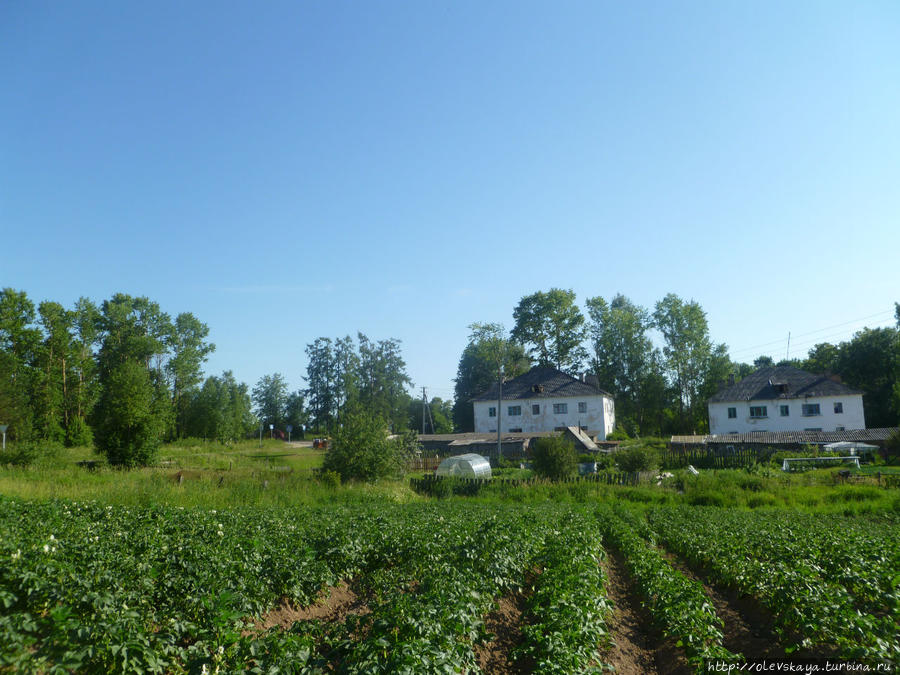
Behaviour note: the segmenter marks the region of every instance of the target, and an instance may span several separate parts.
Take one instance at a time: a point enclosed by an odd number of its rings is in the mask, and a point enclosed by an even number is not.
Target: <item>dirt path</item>
[[[763,658],[784,659],[786,654],[774,630],[774,622],[771,615],[748,598],[743,598],[736,592],[717,587],[709,582],[706,576],[697,572],[675,554],[661,548],[660,553],[679,571],[687,577],[701,583],[714,605],[716,613],[724,622],[724,631],[723,646],[734,653],[739,653],[748,659]]]
[[[531,672],[533,668],[523,659],[514,660],[510,653],[523,642],[522,626],[525,619],[526,598],[522,593],[516,592],[501,598],[498,602],[498,608],[487,614],[485,618],[485,628],[496,636],[490,642],[476,646],[475,651],[479,666],[486,675],[514,674],[518,675]]]
[[[294,605],[287,599],[282,599],[278,607],[271,610],[263,616],[257,626],[257,630],[264,630],[275,627],[286,629],[290,628],[294,622],[318,619],[328,622],[343,621],[349,614],[364,615],[369,614],[370,610],[365,600],[356,594],[354,590],[344,582],[340,584],[320,591],[315,602],[305,607],[298,607]]]
[[[608,579],[607,590],[615,608],[608,621],[609,631],[615,645],[605,656],[605,661],[614,666],[617,675],[682,675],[690,672],[683,654],[668,641],[664,641],[651,624],[649,614],[641,605],[637,591],[625,568],[623,560],[618,554],[610,552],[603,565]]]

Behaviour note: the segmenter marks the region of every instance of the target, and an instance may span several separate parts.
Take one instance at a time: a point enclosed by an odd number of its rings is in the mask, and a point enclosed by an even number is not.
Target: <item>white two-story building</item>
[[[612,396],[589,383],[570,376],[552,367],[535,367],[525,374],[503,383],[502,400],[498,409],[498,384],[473,399],[475,432],[496,432],[499,421],[501,433],[560,431],[570,427],[579,427],[583,430],[596,432],[598,439],[603,440],[614,430],[615,424],[614,402]]]
[[[724,434],[758,432],[805,431],[839,431],[865,428],[862,392],[848,387],[835,378],[812,374],[790,366],[776,366],[761,369],[722,389],[708,401],[710,434]]]

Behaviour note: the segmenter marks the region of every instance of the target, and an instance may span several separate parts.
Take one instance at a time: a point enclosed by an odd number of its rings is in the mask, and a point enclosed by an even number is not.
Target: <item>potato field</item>
[[[701,670],[704,659],[795,655],[854,658],[864,662],[900,662],[900,518],[890,513],[854,517],[683,506],[639,508],[614,503],[479,504],[456,500],[403,504],[383,502],[290,508],[193,509],[168,506],[120,506],[59,500],[32,501],[0,497],[0,672],[313,673],[467,673],[490,672],[579,673],[614,668],[619,672],[642,672],[642,660],[660,673]]]

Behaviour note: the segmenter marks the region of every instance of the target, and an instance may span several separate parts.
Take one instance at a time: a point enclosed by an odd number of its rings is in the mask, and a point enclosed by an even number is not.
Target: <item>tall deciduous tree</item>
[[[584,317],[575,303],[575,291],[554,288],[547,292],[540,291],[522,298],[514,310],[515,325],[512,331],[512,339],[527,346],[530,355],[536,359],[540,365],[549,365],[574,375],[579,369],[586,357],[586,353],[582,344],[585,338]]]
[[[270,424],[279,429],[283,428],[286,406],[288,399],[288,386],[280,372],[275,374],[262,376],[252,391],[252,398],[256,407],[256,412],[260,420],[266,425]]]
[[[634,429],[641,406],[641,395],[642,385],[648,375],[653,353],[653,345],[647,333],[650,323],[649,313],[643,308],[636,305],[619,293],[608,303],[601,297],[589,298],[586,302],[589,318],[588,331],[592,348],[591,365],[598,378],[600,387],[614,394],[617,406],[616,417],[631,433]]]
[[[669,294],[662,300],[657,302],[653,316],[655,326],[662,334],[664,341],[663,351],[668,376],[679,393],[678,402],[678,419],[675,423],[684,431],[700,430],[706,418],[704,394],[717,386],[726,373],[721,372],[722,358],[727,359],[727,349],[724,344],[714,347],[710,339],[706,314],[696,301],[685,302],[675,294]]]
[[[306,353],[308,359],[306,381],[308,385],[304,392],[310,412],[312,425],[318,430],[324,430],[331,427],[337,413],[338,401],[338,380],[337,365],[331,338],[319,337],[313,343],[306,345]]]
[[[410,398],[406,388],[412,383],[406,371],[406,365],[400,351],[400,340],[392,338],[375,342],[369,340],[364,334],[358,333],[359,351],[358,388],[359,403],[373,414],[386,420],[394,432],[406,430],[407,418],[407,405]]]
[[[40,342],[40,331],[33,325],[35,318],[35,308],[24,291],[17,291],[11,288],[4,288],[0,293],[0,414],[4,415],[0,422],[8,425],[8,437],[13,440],[29,440],[33,430],[33,415],[31,396],[35,374],[33,365]]]
[[[192,313],[182,313],[177,316],[168,341],[168,345],[171,355],[166,364],[166,372],[169,378],[172,395],[172,405],[175,413],[176,431],[177,435],[183,435],[185,431],[186,401],[182,403],[185,393],[197,387],[202,377],[202,364],[206,361],[209,354],[215,350],[215,345],[205,340],[209,333],[209,326],[199,321]]]
[[[505,337],[505,328],[499,323],[474,323],[469,326],[471,333],[459,361],[455,383],[452,417],[455,430],[460,432],[474,431],[474,415],[472,398],[483,393],[498,381],[500,365],[502,364],[505,378],[513,378],[526,372],[532,366],[523,346]]]

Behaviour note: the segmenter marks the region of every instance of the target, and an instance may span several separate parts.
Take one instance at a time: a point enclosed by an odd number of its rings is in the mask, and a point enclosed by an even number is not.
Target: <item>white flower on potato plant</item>
[[[54,535],[52,533],[49,537],[50,541],[54,541],[56,540]]]
[[[219,655],[222,655],[224,652],[224,647],[221,645],[219,645],[217,651]]]
[[[17,548],[17,551],[11,555],[12,560],[17,560],[21,558],[21,550]]]
[[[49,544],[45,544],[43,547],[43,551],[44,553],[48,553],[50,552],[50,548]]]

